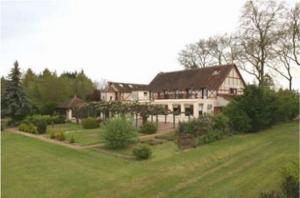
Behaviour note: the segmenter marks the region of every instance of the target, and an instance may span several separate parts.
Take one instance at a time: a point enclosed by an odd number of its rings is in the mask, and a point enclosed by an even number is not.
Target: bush
[[[46,121],[41,119],[42,120],[36,120],[35,119],[34,124],[37,128],[37,132],[40,134],[42,134],[46,133],[47,129],[47,123]]]
[[[292,162],[294,163],[291,163],[286,167],[282,170],[282,174],[283,178],[282,187],[283,194],[290,198],[298,198],[299,196],[300,191],[299,190],[299,167],[298,163]]]
[[[63,132],[58,132],[55,134],[55,138],[60,141],[64,141],[65,140],[65,136]]]
[[[157,132],[157,126],[153,123],[149,122],[145,122],[147,123],[144,123],[142,127],[140,127],[139,132],[147,134],[155,134],[153,133]]]
[[[199,145],[204,144],[210,143],[221,139],[225,136],[224,135],[223,131],[219,130],[212,130],[208,131],[208,133],[203,135],[198,138],[198,143]]]
[[[133,154],[136,158],[136,159],[141,160],[147,159],[151,157],[152,153],[151,148],[149,146],[142,144],[141,145],[137,145],[136,148],[135,146],[132,152]]]
[[[81,122],[81,123],[83,127],[83,128],[87,129],[91,129],[99,127],[99,126],[98,122],[96,118],[85,118],[87,119],[83,119]]]
[[[28,123],[23,123],[19,125],[18,129],[21,131],[31,133],[37,133],[37,129],[36,126],[32,125],[34,124]]]
[[[224,114],[229,118],[228,122],[230,130],[237,132],[247,132],[250,130],[251,126],[251,121],[248,115],[242,110],[241,109],[236,101],[232,101],[224,110]]]
[[[52,116],[52,120],[54,122],[52,123],[59,124],[65,123],[65,116],[61,115],[54,115],[56,116]]]
[[[244,95],[237,97],[226,107],[225,106],[224,114],[229,118],[231,127],[237,131],[241,131],[256,132],[263,129],[267,128],[278,122],[283,121],[294,119],[298,115],[299,109],[299,94],[293,91],[284,90],[280,90],[277,92],[264,87],[258,87],[254,85],[251,85],[246,87],[244,91]]]
[[[299,196],[300,191],[299,188],[299,164],[295,162],[292,162],[287,166],[282,169],[282,175],[283,179],[281,183],[281,191],[277,192],[273,191],[269,192],[264,192],[260,193],[260,198],[298,198]]]
[[[75,140],[73,136],[72,136],[70,140],[69,139],[69,143],[73,144],[74,142],[75,144]]]
[[[225,133],[227,133],[229,130],[229,118],[223,114],[221,113],[213,117],[213,129],[217,130],[221,130],[222,131]]]
[[[296,92],[288,90],[284,90],[280,89],[276,94],[277,99],[276,100],[276,107],[277,107],[275,116],[276,114],[275,120],[276,122],[292,120],[293,119],[299,114],[299,96]]]
[[[182,134],[191,134],[195,136],[199,136],[205,134],[210,130],[211,130],[213,125],[213,121],[211,116],[206,115],[206,116],[199,117],[198,119],[192,119],[186,122],[181,122],[180,121],[179,126],[177,131],[179,135]]]
[[[128,145],[137,141],[138,135],[136,130],[133,126],[132,122],[129,121],[125,118],[113,118],[106,123],[103,128],[103,137],[105,145],[110,148],[115,149],[124,148],[128,146]]]
[[[56,136],[55,132],[51,131],[49,135],[50,139],[55,139],[56,137]]]

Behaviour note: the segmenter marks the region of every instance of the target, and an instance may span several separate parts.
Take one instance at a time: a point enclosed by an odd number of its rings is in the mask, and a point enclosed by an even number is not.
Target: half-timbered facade
[[[151,103],[164,105],[171,111],[180,111],[182,116],[181,120],[185,118],[188,115],[196,118],[203,113],[215,113],[220,111],[230,100],[234,96],[243,94],[243,91],[245,87],[245,83],[236,65],[232,64],[228,65],[223,65],[203,68],[190,70],[185,70],[172,72],[160,73],[153,79],[149,85]]]
[[[243,94],[245,83],[236,65],[232,64],[224,65],[188,70],[185,70],[169,72],[161,72],[151,81],[149,85],[113,82],[109,82],[105,92],[101,94],[102,100],[107,101],[128,101],[149,102],[153,104],[158,104],[163,105],[171,111],[181,112],[176,118],[178,120],[185,120],[191,116],[196,118],[205,113],[215,113],[221,111],[222,107],[226,106],[228,103],[234,96]],[[170,121],[174,118],[170,115],[166,120]]]
[[[134,101],[145,102],[149,102],[150,96],[147,86],[148,85],[140,84],[127,83],[115,82],[108,82],[107,86],[105,90],[101,95],[101,99],[104,101]]]

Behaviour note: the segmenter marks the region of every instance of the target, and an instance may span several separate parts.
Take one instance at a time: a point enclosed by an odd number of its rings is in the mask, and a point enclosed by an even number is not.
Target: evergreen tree
[[[23,89],[21,82],[21,74],[20,69],[18,65],[18,62],[16,61],[13,68],[12,69],[10,75],[9,73],[7,84],[6,82],[5,92],[1,101],[2,110],[1,112],[1,116],[3,117],[7,116],[12,118],[14,121],[20,120],[30,113],[31,111],[31,106],[27,99],[26,95]]]

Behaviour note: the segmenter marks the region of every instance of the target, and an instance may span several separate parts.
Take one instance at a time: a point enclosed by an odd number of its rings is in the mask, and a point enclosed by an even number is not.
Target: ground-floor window
[[[173,107],[173,112],[176,114],[180,114],[181,112],[181,106],[178,104],[174,104]]]
[[[193,109],[193,105],[185,105],[185,116],[189,116],[193,115],[194,111]]]

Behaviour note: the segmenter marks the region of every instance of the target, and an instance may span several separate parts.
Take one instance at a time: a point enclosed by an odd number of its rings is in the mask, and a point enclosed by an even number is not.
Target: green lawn
[[[102,143],[101,136],[101,128],[91,129],[83,129],[81,125],[79,125],[72,123],[68,123],[64,124],[58,124],[53,126],[49,125],[47,129],[48,134],[53,131],[54,132],[63,131],[66,138],[66,140],[70,140],[72,136],[75,140],[75,143],[82,145],[85,145]]]
[[[186,151],[180,152],[175,145],[171,142],[155,146],[152,160],[145,161],[126,160],[107,155],[95,150],[74,150],[18,135],[4,132],[2,136],[2,197],[19,197],[37,197],[257,197],[259,192],[266,191],[279,188],[280,178],[280,168],[292,160],[299,161],[299,145],[298,122],[294,122],[275,126],[271,129],[256,134],[240,135],[232,137],[210,144]]]

